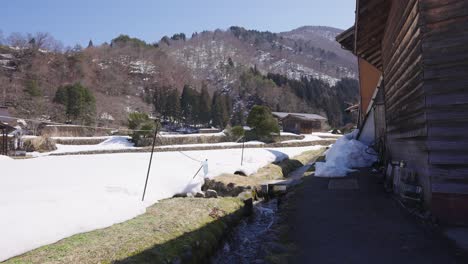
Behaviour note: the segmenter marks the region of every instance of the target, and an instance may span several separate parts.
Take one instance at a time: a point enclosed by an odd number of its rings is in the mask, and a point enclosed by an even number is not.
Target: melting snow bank
[[[146,176],[149,153],[104,154],[96,155],[45,156],[32,159],[15,160],[0,156],[0,166],[2,170],[0,182],[0,261],[75,234],[102,228],[131,219],[145,212],[146,208],[161,199],[169,198],[178,193],[199,191],[204,181],[202,172],[193,180],[194,175],[201,165],[200,161],[207,159],[209,170],[207,176],[211,178],[224,173],[232,173],[240,168],[241,149],[227,149],[223,150],[197,151],[185,151],[186,156],[178,152],[155,153],[144,203],[140,201]],[[246,149],[244,153],[244,164],[241,168],[251,173],[272,162],[295,156],[312,148],[310,147],[286,148]]]
[[[376,153],[366,145],[355,139],[359,130],[355,130],[351,133],[345,135],[337,140],[335,144],[326,152],[326,162],[317,162],[315,174],[316,177],[341,177],[346,176],[348,172],[353,172],[352,168],[367,167],[372,165],[377,159]]]

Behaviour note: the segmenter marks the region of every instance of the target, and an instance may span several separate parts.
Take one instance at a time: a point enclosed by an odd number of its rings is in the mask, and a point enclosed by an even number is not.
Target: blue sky
[[[267,30],[274,32],[287,31],[303,25],[325,25],[345,29],[352,25],[354,20],[355,1],[351,0],[194,0],[82,0],[78,1],[58,0],[16,0],[12,1],[2,1],[2,14],[0,18],[0,29],[6,37],[10,32],[33,33],[38,31],[51,33],[55,38],[60,40],[66,45],[72,46],[77,43],[85,46],[91,38],[96,44],[108,41],[122,33],[151,42],[158,41],[162,36],[182,32],[189,36],[194,32],[199,32],[203,30],[225,29],[232,25],[242,26],[250,29]]]

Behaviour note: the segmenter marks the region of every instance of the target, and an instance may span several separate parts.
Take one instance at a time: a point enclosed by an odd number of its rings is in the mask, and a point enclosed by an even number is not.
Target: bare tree
[[[3,34],[3,32],[4,31],[0,30],[0,45],[4,45],[5,41]]]
[[[27,48],[29,45],[29,41],[28,37],[18,32],[12,32],[7,39],[7,44],[14,47],[21,48]]]
[[[63,44],[59,41],[55,39],[52,35],[46,32],[38,32],[33,35],[32,34],[28,34],[28,41],[32,49],[38,49],[50,51],[61,52],[63,49]]]

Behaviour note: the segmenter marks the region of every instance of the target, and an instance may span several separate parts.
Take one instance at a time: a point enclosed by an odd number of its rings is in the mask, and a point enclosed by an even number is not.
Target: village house
[[[358,58],[360,88],[359,125],[361,129],[359,139],[375,146],[383,155],[386,165],[386,176],[401,199],[418,201],[440,221],[451,224],[468,224],[468,47],[468,0],[358,0],[356,4],[356,14],[355,25],[337,37],[337,41],[345,48],[353,52]]]
[[[11,139],[12,137],[8,135],[17,129],[14,128],[14,127],[9,124],[13,120],[9,119],[10,115],[7,107],[0,106],[0,155],[8,155],[9,153],[9,149],[11,146]]]
[[[282,127],[284,132],[289,132],[299,134],[309,134],[313,132],[323,131],[325,129],[327,118],[315,114],[299,113],[272,112],[273,116],[277,118]]]

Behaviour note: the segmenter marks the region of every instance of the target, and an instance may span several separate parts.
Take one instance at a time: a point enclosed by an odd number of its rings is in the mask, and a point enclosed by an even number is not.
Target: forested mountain
[[[27,36],[16,34],[0,40],[0,104],[8,104],[17,116],[65,121],[123,125],[130,111],[150,112],[154,109],[166,116],[193,123],[211,123],[222,126],[225,122],[242,123],[246,113],[254,104],[264,104],[277,111],[312,112],[327,116],[333,126],[339,126],[350,120],[342,113],[347,104],[357,102],[356,66],[354,56],[340,48],[333,39],[341,30],[324,27],[304,27],[288,32],[279,33],[263,32],[236,27],[225,30],[206,31],[193,34],[190,38],[181,32],[152,44],[124,35],[119,36],[109,42],[95,47],[91,40],[87,48],[77,47],[64,49],[50,35],[41,33]],[[71,103],[82,105],[89,92],[93,97],[93,112],[86,111],[86,118],[78,118],[67,113]],[[187,116],[184,112],[191,111],[184,108],[192,97],[204,101],[195,105],[209,105],[207,109],[197,111],[196,116]],[[82,87],[84,92],[73,95],[73,101],[57,100],[57,91],[69,91],[68,87]],[[212,117],[205,112],[222,105],[225,112],[222,117]],[[178,99],[181,109],[171,109],[174,105],[174,99]]]

